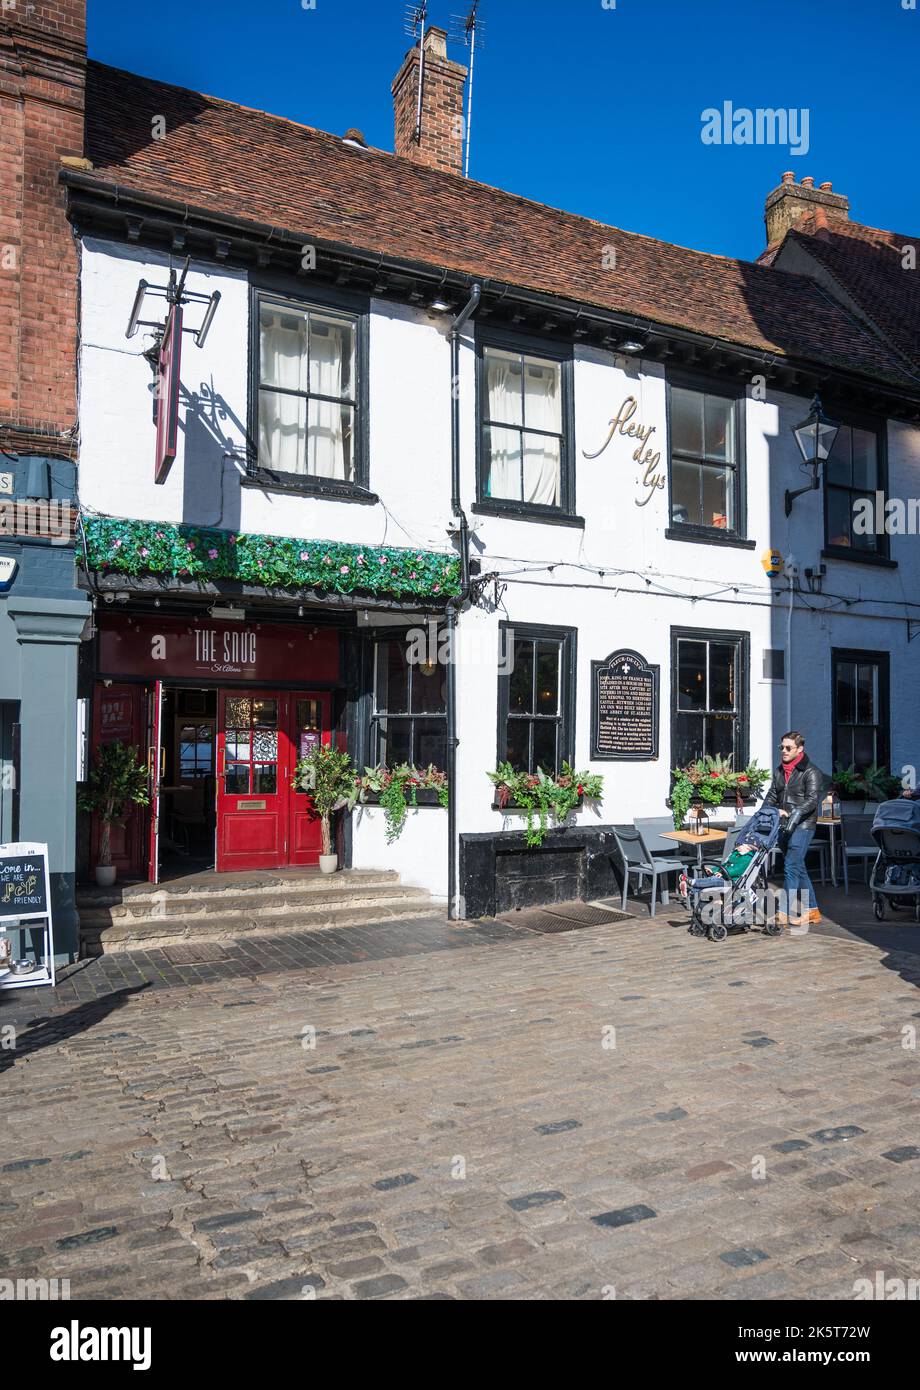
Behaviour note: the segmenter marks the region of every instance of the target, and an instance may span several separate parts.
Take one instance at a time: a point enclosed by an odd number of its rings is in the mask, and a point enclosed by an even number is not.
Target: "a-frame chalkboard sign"
[[[41,929],[43,936],[43,955],[32,970],[23,974],[13,973],[7,961],[0,962],[0,989],[16,988],[55,983],[54,949],[50,882],[48,866],[49,851],[47,844],[19,842],[0,845],[0,934],[19,929]]]

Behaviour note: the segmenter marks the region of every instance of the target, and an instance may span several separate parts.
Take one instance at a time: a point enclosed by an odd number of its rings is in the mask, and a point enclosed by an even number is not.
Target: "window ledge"
[[[898,562],[887,557],[870,552],[862,552],[843,547],[827,547],[821,551],[821,559],[841,561],[892,569],[898,567]]]
[[[741,537],[731,532],[726,532],[716,528],[695,528],[689,525],[669,526],[665,531],[665,539],[702,544],[710,544],[752,550],[756,547],[756,540]]]
[[[474,503],[470,509],[473,514],[554,525],[559,525],[577,528],[584,528],[585,522],[583,517],[549,509],[511,502],[503,503],[489,501]]]
[[[241,486],[266,491],[276,491],[301,495],[325,498],[329,500],[350,501],[372,505],[379,503],[379,495],[358,485],[332,480],[276,474],[264,470],[249,474],[241,478]]]
[[[406,798],[406,805],[408,810],[425,808],[444,809],[439,800],[438,792],[431,788],[419,788],[416,792],[416,800],[414,804],[411,798]],[[362,794],[356,805],[380,806],[380,793],[369,791]]]

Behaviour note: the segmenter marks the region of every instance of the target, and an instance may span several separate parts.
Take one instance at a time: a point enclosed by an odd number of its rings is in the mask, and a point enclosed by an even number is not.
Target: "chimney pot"
[[[833,228],[834,224],[849,221],[849,203],[846,197],[833,191],[829,182],[815,189],[813,177],[805,177],[796,185],[794,173],[788,171],[782,174],[782,182],[768,194],[765,207],[765,219],[768,245],[773,246],[782,241],[788,230],[794,226],[800,218],[807,215],[813,217],[815,226]]]

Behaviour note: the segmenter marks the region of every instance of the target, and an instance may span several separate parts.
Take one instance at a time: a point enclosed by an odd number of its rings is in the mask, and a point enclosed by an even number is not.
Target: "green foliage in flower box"
[[[496,787],[498,804],[501,809],[517,807],[526,811],[525,841],[529,848],[538,848],[546,836],[549,817],[560,824],[582,800],[601,801],[603,794],[603,776],[585,771],[577,772],[567,763],[563,762],[561,771],[556,777],[551,777],[538,768],[536,773],[516,771],[509,762],[501,762],[495,771],[486,774]]]
[[[203,580],[229,579],[269,587],[316,590],[348,594],[445,599],[460,592],[460,564],[457,556],[446,553],[246,533],[83,514],[82,525],[89,567],[95,571],[139,575],[146,574]]]
[[[753,761],[739,773],[731,768],[731,760],[717,755],[702,758],[672,772],[672,785],[670,799],[675,828],[682,827],[691,803],[697,800],[720,806],[729,794],[735,794],[737,806],[741,806],[746,797],[757,797],[770,777],[770,772]]]

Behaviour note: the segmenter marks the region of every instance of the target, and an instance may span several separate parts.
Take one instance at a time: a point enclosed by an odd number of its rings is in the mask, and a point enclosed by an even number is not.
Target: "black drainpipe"
[[[467,519],[461,505],[460,488],[460,418],[459,383],[459,341],[462,328],[478,307],[481,296],[481,285],[473,283],[468,301],[450,327],[451,410],[451,462],[452,478],[451,511],[460,521],[461,588],[459,595],[449,601],[447,606],[448,644],[447,740],[449,800],[448,805],[448,919],[456,919],[457,845],[457,789],[456,680],[455,639],[458,611],[468,599],[470,590],[469,531]]]

